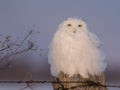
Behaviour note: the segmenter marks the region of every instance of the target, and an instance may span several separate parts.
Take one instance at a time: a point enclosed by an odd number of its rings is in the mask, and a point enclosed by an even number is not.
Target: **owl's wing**
[[[94,34],[89,32],[89,35],[90,39],[95,46],[98,47],[103,43],[99,40],[99,38]]]

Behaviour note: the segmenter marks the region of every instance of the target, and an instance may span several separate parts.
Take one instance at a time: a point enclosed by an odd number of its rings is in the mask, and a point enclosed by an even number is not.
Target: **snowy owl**
[[[88,78],[90,74],[91,75],[98,75],[104,71],[106,67],[106,64],[104,60],[105,58],[101,51],[99,47],[101,45],[101,41],[97,38],[97,36],[89,31],[86,24],[82,19],[76,18],[68,18],[59,25],[58,29],[54,35],[49,47],[48,59],[49,65],[50,63],[51,72],[52,76],[58,77],[58,75],[60,72],[61,71],[65,73],[65,74],[69,74],[70,77],[76,74],[80,74],[83,78]]]

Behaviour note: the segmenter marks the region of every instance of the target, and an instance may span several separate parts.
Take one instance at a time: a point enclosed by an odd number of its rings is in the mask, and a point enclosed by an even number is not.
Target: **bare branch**
[[[18,46],[16,50],[16,51],[22,46],[25,41],[25,39],[26,41],[28,37],[32,34],[33,30],[31,30],[24,38]]]
[[[34,34],[33,33],[33,30],[30,30],[26,36],[21,40],[23,41],[20,41],[17,37],[17,40],[13,41],[11,40],[11,36],[7,35],[6,37],[3,37],[0,43],[0,58],[1,56],[0,61],[0,70],[2,70],[6,68],[11,64],[13,60],[11,62],[10,59],[13,58],[14,60],[14,57],[23,53],[27,52],[31,50],[37,50],[38,46],[37,47],[33,41],[29,39],[30,35]],[[25,44],[27,43],[29,45],[27,47],[23,49],[22,45],[23,46]],[[20,42],[18,45],[19,40]]]
[[[21,50],[22,51],[15,52],[9,55],[7,55],[4,57],[0,59],[1,60],[0,63],[4,60],[11,57],[12,56],[16,56],[14,55],[20,54],[29,50],[29,48],[28,48]]]

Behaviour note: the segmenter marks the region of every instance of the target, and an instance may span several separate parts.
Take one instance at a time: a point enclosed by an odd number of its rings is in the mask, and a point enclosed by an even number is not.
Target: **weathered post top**
[[[107,83],[105,83],[105,78],[103,72],[101,75],[97,76],[95,76],[89,75],[89,78],[86,79],[81,77],[80,75],[74,75],[73,77],[69,77],[69,75],[65,74],[62,72],[61,71],[57,79],[56,77],[55,77],[52,79],[58,83],[53,83],[53,90],[107,90],[107,88],[103,86]]]

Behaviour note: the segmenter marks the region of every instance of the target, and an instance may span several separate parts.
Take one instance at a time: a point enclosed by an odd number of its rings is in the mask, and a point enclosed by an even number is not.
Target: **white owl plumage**
[[[73,76],[75,74],[79,74],[84,78],[88,78],[89,74],[92,75],[98,75],[104,71],[106,67],[106,63],[104,62],[105,56],[104,56],[99,48],[101,42],[97,37],[96,35],[88,31],[86,24],[82,19],[76,18],[68,18],[68,19],[64,21],[60,24],[58,29],[54,35],[50,45],[49,48],[48,61],[50,65],[51,69],[51,74],[54,76],[58,77],[59,72],[61,71],[67,74],[69,74],[69,76]]]

